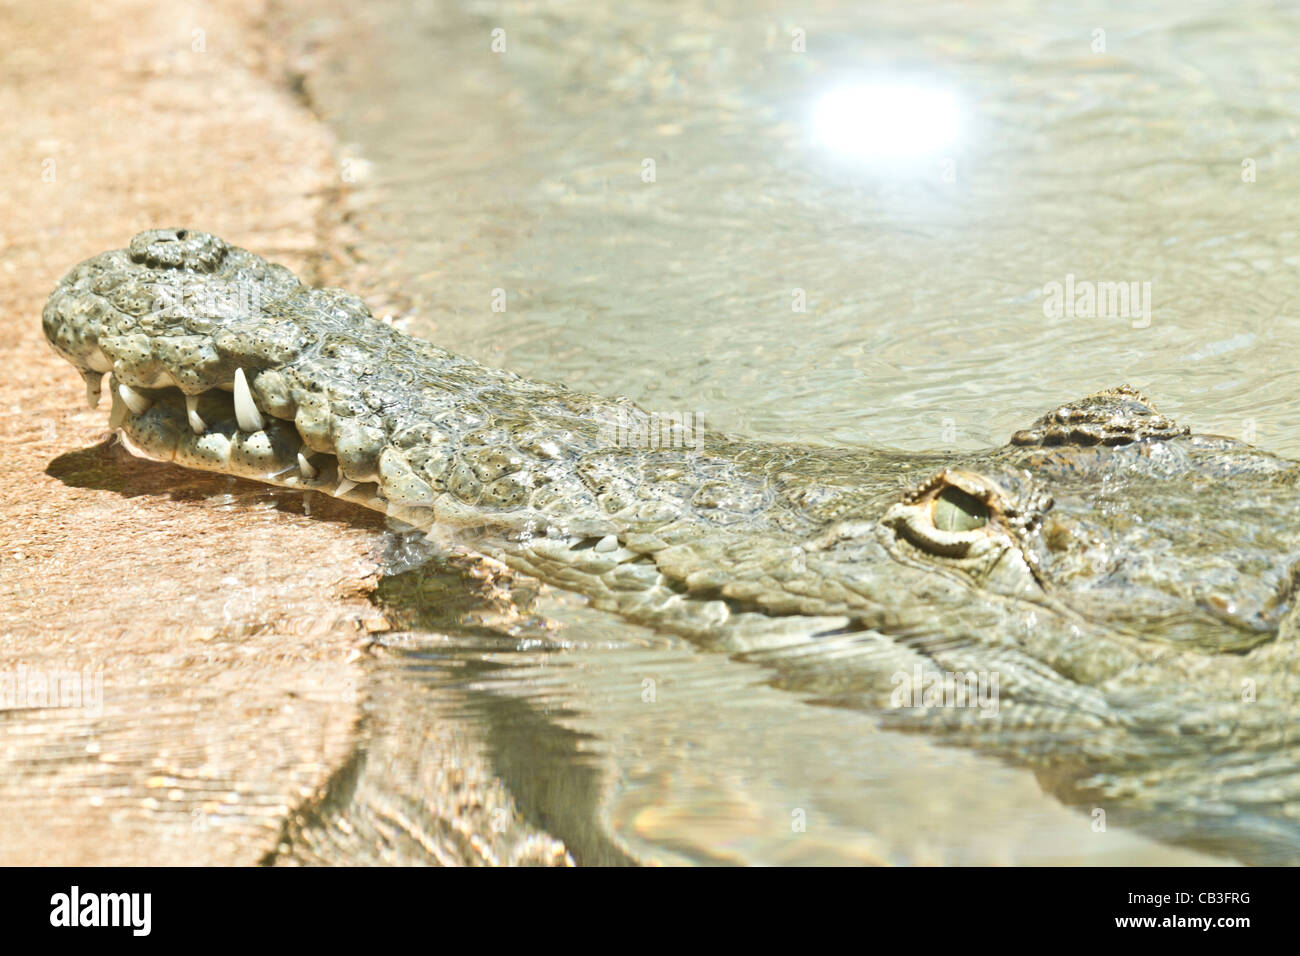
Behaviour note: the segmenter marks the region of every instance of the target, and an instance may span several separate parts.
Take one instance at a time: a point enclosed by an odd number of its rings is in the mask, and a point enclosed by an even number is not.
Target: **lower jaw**
[[[141,458],[180,465],[189,468],[245,478],[290,489],[318,492],[386,514],[415,527],[430,528],[439,520],[439,501],[432,506],[409,506],[387,500],[377,482],[354,482],[341,473],[336,457],[307,448],[291,422],[268,417],[264,428],[256,431],[240,430],[230,395],[218,392],[205,393],[203,408],[204,432],[196,433],[191,426],[183,394],[173,387],[150,393],[150,406],[140,414],[130,409],[114,387],[110,427],[115,428],[128,451]],[[443,501],[442,511],[456,510]]]
[[[303,491],[316,491],[384,514],[398,522],[428,532],[491,531],[505,540],[525,541],[548,535],[578,545],[588,536],[602,537],[620,531],[613,517],[545,515],[530,508],[495,509],[460,499],[444,487],[416,503],[390,493],[379,480],[349,480],[335,455],[310,448],[292,422],[260,411],[261,427],[254,430],[241,429],[232,393],[214,388],[199,395],[195,411],[202,431],[195,431],[186,397],[177,387],[129,388],[125,399],[115,380],[111,380],[113,408],[108,425],[119,432],[126,448],[139,457]]]

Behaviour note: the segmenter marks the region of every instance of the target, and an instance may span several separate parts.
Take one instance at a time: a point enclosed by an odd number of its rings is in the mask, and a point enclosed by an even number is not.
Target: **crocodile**
[[[1047,792],[1085,812],[1081,826],[1123,823],[1165,840],[1255,863],[1300,863],[1300,662],[1295,595],[1300,544],[1300,465],[1231,438],[1195,433],[1165,416],[1137,389],[1122,385],[1058,406],[996,449],[929,452],[758,441],[701,428],[686,418],[656,417],[629,400],[588,394],[482,365],[375,319],[361,299],[342,290],[309,287],[288,270],[205,232],[162,228],[77,265],[58,283],[42,314],[50,345],[81,372],[93,407],[110,375],[111,424],[128,450],[145,457],[341,498],[380,511],[445,543],[464,545],[610,610],[770,669],[774,683],[819,704],[869,709],[884,726],[929,734],[1032,769]]]

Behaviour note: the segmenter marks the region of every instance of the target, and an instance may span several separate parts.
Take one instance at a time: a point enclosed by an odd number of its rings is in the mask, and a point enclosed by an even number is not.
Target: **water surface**
[[[1293,387],[1300,335],[1297,252],[1300,11],[1285,3],[1001,4],[764,4],[400,3],[383,0],[301,23],[312,101],[341,136],[367,294],[391,305],[408,330],[486,362],[593,391],[626,394],[650,409],[697,414],[714,427],[770,439],[968,449],[997,444],[1054,404],[1128,381],[1180,422],[1300,457],[1300,395]],[[461,698],[475,714],[505,697],[523,698],[580,736],[607,785],[595,822],[633,856],[701,861],[1167,861],[1178,855],[1127,833],[1096,839],[1084,814],[1043,797],[1029,773],[876,729],[868,716],[814,706],[765,685],[765,673],[552,597],[569,642],[561,655],[505,649],[490,683]],[[1120,315],[1044,309],[1053,284],[1121,283],[1138,293]],[[510,763],[520,777],[564,774],[573,752]],[[662,673],[672,704],[642,702],[643,680]],[[793,839],[789,819],[799,809],[819,822]]]

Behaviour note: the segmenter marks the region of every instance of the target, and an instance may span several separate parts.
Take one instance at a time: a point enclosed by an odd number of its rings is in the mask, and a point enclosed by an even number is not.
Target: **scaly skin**
[[[78,266],[59,283],[43,312],[44,329],[53,347],[84,374],[93,403],[110,371],[114,425],[132,450],[149,457],[343,497],[440,534],[450,529],[482,551],[623,614],[775,668],[780,684],[824,702],[876,710],[887,725],[928,730],[1032,766],[1053,794],[1170,840],[1261,862],[1300,862],[1300,764],[1295,731],[1300,708],[1294,591],[1300,548],[1300,466],[1230,439],[1189,434],[1130,387],[1114,389],[1059,407],[1000,448],[969,454],[931,454],[770,444],[678,428],[654,448],[625,431],[644,414],[628,400],[600,398],[481,366],[373,320],[362,300],[337,290],[308,289],[286,270],[201,232],[156,229]],[[996,684],[996,707],[949,706],[896,694],[905,676],[972,672]]]

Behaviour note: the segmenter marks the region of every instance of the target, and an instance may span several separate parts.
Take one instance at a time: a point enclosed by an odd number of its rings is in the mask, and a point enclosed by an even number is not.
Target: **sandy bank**
[[[7,37],[0,101],[12,121],[0,149],[7,175],[0,183],[0,348],[7,373],[0,381],[0,681],[22,678],[29,694],[39,676],[70,670],[102,682],[102,702],[23,710],[35,697],[0,709],[0,863],[250,863],[272,847],[288,810],[315,792],[347,754],[356,720],[357,646],[375,615],[364,596],[371,583],[375,519],[325,503],[309,518],[298,499],[283,499],[248,484],[135,461],[107,445],[106,411],[87,409],[80,380],[47,346],[40,331],[39,312],[55,281],[78,260],[126,243],[138,229],[174,224],[202,228],[277,260],[312,280],[330,243],[338,175],[331,136],[275,77],[274,54],[257,29],[265,13],[259,0],[186,5],[58,0],[0,8],[0,31]]]

